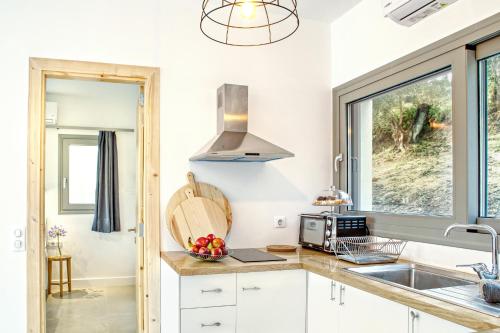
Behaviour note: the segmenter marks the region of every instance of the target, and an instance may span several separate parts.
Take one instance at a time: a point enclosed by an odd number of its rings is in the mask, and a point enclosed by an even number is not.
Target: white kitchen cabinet
[[[408,307],[385,299],[312,273],[308,273],[308,333],[358,333],[362,332],[381,333],[403,333],[408,331]]]
[[[406,306],[346,285],[341,285],[339,289],[338,299],[339,309],[339,328],[338,332],[347,333],[369,332],[374,333],[396,333],[407,332],[408,328],[408,307]]]
[[[224,333],[305,333],[307,328],[307,333],[359,333],[363,332],[378,333],[458,333],[475,332],[470,329],[355,288],[313,273],[307,273],[303,270],[293,270],[190,276],[180,276],[166,263],[162,261],[162,312],[161,333],[188,333],[201,332]]]
[[[461,333],[476,332],[471,329],[437,317],[424,312],[409,308],[409,320],[408,325],[409,329],[409,333],[446,333],[450,332],[457,333]]]
[[[237,273],[237,333],[276,333],[280,332],[293,333],[304,333],[306,328],[306,273],[302,270],[290,270],[286,271],[275,271],[248,273]]]
[[[341,286],[337,282],[319,275],[312,273],[308,273],[308,295],[307,300],[308,304],[307,323],[307,332],[312,333],[338,333],[338,305],[337,301],[338,297],[338,290],[337,286]]]
[[[218,333],[236,333],[236,310],[235,306],[224,306],[222,307],[216,307],[192,309],[185,309],[181,310],[181,333],[197,333],[201,332]]]

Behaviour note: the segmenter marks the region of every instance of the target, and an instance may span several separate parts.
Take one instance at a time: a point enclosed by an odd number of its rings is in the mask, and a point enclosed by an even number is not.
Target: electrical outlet
[[[284,216],[275,216],[274,219],[274,227],[277,228],[286,228],[286,217]]]
[[[26,241],[25,228],[16,227],[12,229],[12,250],[15,252],[22,252],[26,250]]]

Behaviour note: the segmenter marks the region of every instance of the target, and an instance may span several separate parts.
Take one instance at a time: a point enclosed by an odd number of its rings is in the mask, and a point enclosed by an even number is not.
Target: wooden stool
[[[71,256],[65,255],[60,256],[48,256],[48,294],[50,295],[52,290],[51,289],[52,285],[59,285],[60,290],[59,292],[61,298],[63,295],[63,285],[66,284],[68,285],[68,291],[70,292],[72,291],[71,272]],[[59,262],[59,282],[52,282],[52,264],[55,260]],[[63,283],[63,262],[66,261],[67,281]]]

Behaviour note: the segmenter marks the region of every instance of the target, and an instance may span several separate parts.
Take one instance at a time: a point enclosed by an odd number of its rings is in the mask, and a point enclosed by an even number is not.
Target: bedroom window
[[[59,135],[59,214],[94,214],[95,198],[97,167],[97,154],[98,150],[97,143],[97,136],[79,135]]]

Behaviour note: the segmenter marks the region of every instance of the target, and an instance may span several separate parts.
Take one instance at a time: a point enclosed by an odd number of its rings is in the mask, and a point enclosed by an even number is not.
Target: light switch
[[[24,228],[21,228],[17,227],[13,229],[13,237],[14,235],[13,244],[13,251],[17,252],[21,252],[25,251],[26,247],[26,241],[25,232]]]

